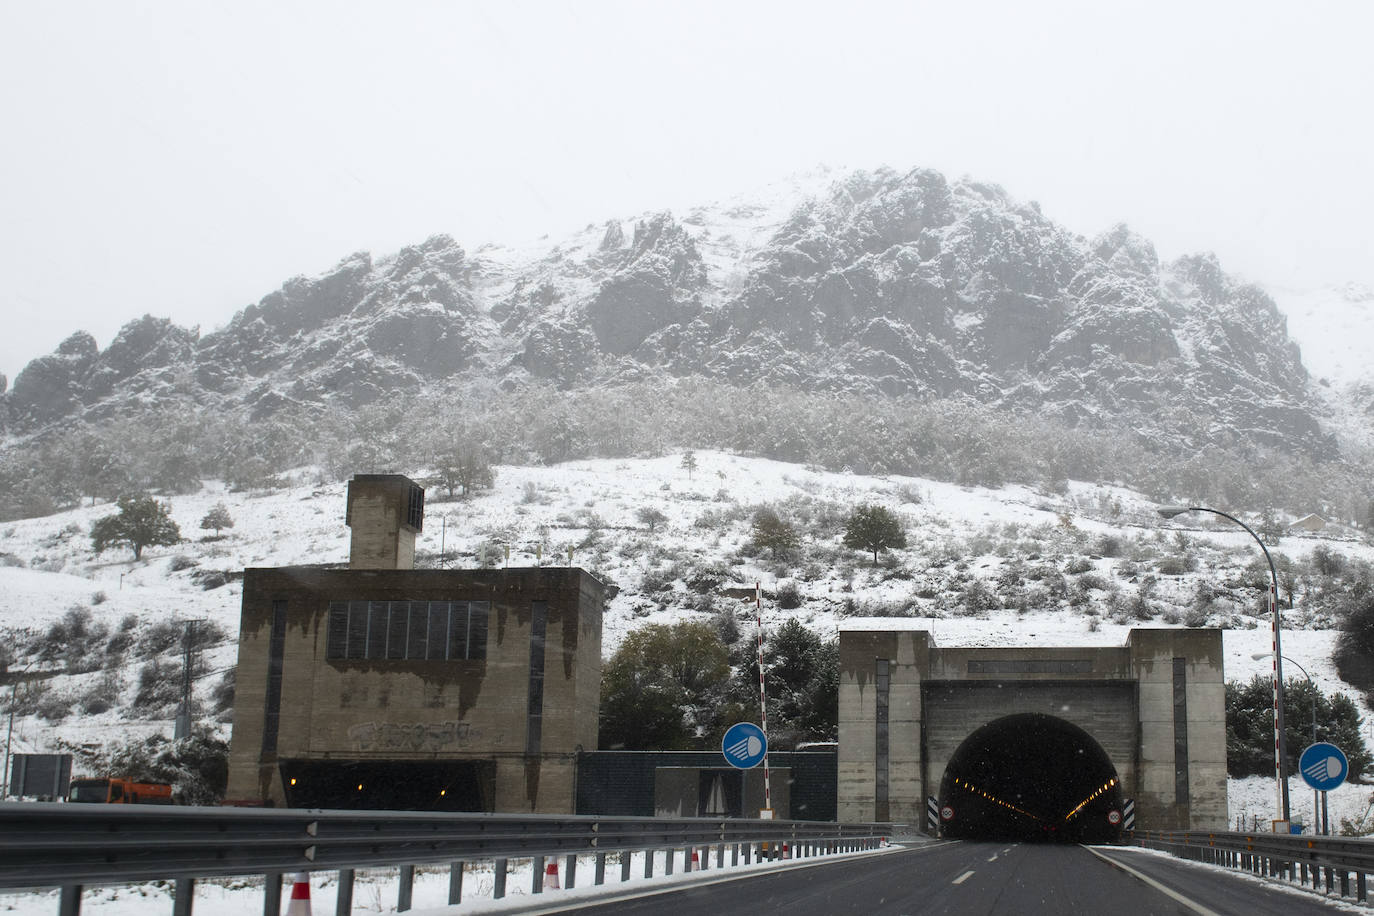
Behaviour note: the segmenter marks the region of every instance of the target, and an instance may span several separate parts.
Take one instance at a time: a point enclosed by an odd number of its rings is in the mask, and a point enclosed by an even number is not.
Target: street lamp
[[[1277,600],[1277,577],[1273,561],[1262,539],[1247,525],[1238,518],[1216,509],[1198,506],[1161,506],[1157,511],[1164,519],[1171,519],[1184,513],[1202,511],[1221,516],[1242,527],[1259,545],[1268,564],[1271,575],[1270,604],[1272,627],[1273,684],[1275,737],[1275,765],[1278,805],[1282,820],[1288,822],[1290,815],[1290,810],[1286,768],[1286,747],[1283,714],[1283,692],[1280,615]]]

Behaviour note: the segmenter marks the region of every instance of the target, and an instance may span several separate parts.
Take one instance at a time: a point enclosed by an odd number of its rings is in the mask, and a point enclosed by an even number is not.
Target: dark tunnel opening
[[[959,746],[946,767],[940,786],[941,834],[951,838],[1076,843],[1111,843],[1119,841],[1123,795],[1118,776],[1106,752],[1087,732],[1065,720],[1042,714],[1017,714],[996,720],[975,731]]]
[[[280,767],[288,807],[358,810],[421,810],[467,812],[491,811],[494,793],[494,763],[490,761],[406,761],[384,760],[352,761],[316,760],[283,760]]]

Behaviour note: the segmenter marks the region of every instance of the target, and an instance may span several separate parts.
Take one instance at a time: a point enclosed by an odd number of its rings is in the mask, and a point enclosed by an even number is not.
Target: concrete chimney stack
[[[346,524],[351,528],[350,557],[349,564],[352,569],[414,569],[415,537],[423,529],[424,489],[404,475],[356,475],[349,481],[347,493]]]

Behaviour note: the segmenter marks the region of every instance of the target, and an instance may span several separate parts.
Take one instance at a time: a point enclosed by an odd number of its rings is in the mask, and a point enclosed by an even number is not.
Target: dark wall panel
[[[654,771],[659,767],[687,767],[718,768],[724,764],[723,754],[712,751],[596,751],[579,753],[576,782],[576,814],[611,816],[654,816]],[[837,757],[835,750],[782,752],[769,753],[770,767],[790,770],[790,811],[777,813],[782,819],[832,821],[836,819]]]

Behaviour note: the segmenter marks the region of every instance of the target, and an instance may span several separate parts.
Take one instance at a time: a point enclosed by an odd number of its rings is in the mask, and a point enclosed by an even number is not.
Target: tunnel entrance
[[[1119,815],[1123,799],[1118,773],[1103,748],[1083,729],[1057,717],[1036,713],[1005,716],[978,729],[960,744],[947,765],[940,786],[942,835],[953,838],[1081,843],[1110,843],[1120,839]],[[1118,812],[1118,823],[1112,823],[1111,812]]]
[[[288,807],[357,810],[418,810],[480,812],[493,810],[495,764],[491,761],[407,761],[379,760],[359,761],[285,760],[279,764]]]

